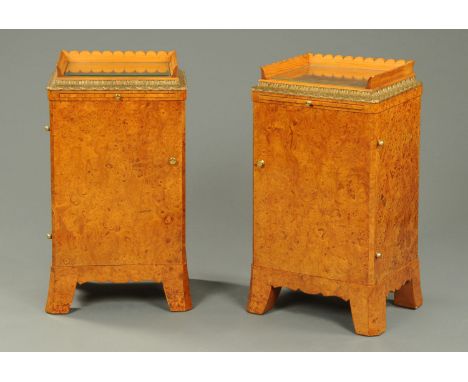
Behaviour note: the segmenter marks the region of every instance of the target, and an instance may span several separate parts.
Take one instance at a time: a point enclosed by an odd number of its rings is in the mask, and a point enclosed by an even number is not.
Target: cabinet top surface
[[[295,93],[301,95],[324,95],[320,98],[337,98],[350,99],[354,98],[358,101],[377,102],[406,90],[419,84],[415,79],[414,66],[414,61],[410,60],[356,57],[307,53],[261,67],[261,78],[255,90],[283,93]]]
[[[183,79],[183,74],[178,68],[176,51],[68,51],[62,50],[58,58],[56,67],[48,86],[48,90],[145,90],[180,90],[186,88]]]

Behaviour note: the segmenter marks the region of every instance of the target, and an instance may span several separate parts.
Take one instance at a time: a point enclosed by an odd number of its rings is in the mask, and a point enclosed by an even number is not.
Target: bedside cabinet
[[[339,297],[349,302],[356,333],[370,336],[382,334],[386,328],[386,297],[389,292],[395,291],[394,304],[409,308],[417,308],[422,304],[418,252],[418,176],[420,113],[422,86],[415,78],[412,61],[307,54],[262,67],[262,77],[253,90],[254,136],[254,249],[248,312],[262,314],[272,308],[282,286],[307,293]]]
[[[51,162],[52,230],[48,236],[52,239],[52,263],[46,312],[56,314],[69,312],[77,283],[94,282],[114,282],[122,283],[142,281],[162,282],[170,310],[183,311],[191,309],[191,302],[185,252],[185,108],[186,90],[184,76],[178,68],[175,52],[138,51],[114,52],[62,51],[55,71],[48,85],[50,112],[50,135]]]

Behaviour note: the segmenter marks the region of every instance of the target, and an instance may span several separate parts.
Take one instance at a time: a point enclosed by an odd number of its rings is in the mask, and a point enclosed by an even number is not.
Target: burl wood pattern
[[[374,135],[385,142],[382,150],[377,150],[373,171],[375,175],[376,183],[375,188],[377,192],[372,196],[375,200],[372,206],[372,214],[375,218],[375,245],[384,255],[375,265],[375,276],[377,280],[383,277],[389,272],[394,272],[417,258],[418,252],[418,195],[419,131],[420,101],[417,97],[395,107],[387,109],[373,116]]]
[[[254,158],[265,160],[265,168],[256,170],[254,176],[254,206],[255,264],[310,275],[321,275],[327,278],[367,283],[368,276],[368,253],[369,231],[367,225],[368,211],[361,206],[369,203],[369,182],[363,181],[369,178],[369,155],[368,151],[369,131],[362,127],[365,123],[365,114],[344,110],[340,112],[319,108],[309,108],[302,105],[290,105],[286,103],[254,102]],[[342,261],[338,261],[337,256],[341,256]],[[346,256],[349,251],[353,256]]]
[[[415,309],[422,304],[417,243],[419,126],[421,86],[377,104],[312,99],[312,107],[308,106],[306,97],[279,95],[254,91],[254,161],[263,160],[264,166],[254,168],[254,253],[248,311],[261,315],[273,307],[281,287],[329,296],[336,296],[349,301],[356,333],[371,336],[382,334],[386,329],[385,311],[387,293],[395,290],[395,304]]]
[[[143,92],[121,92],[117,98],[112,92],[49,92],[52,178],[52,266],[48,300],[46,308],[47,313],[67,313],[70,309],[76,284],[90,281],[113,282],[148,281],[162,282],[171,312],[191,309],[185,249],[185,91],[161,93]],[[176,158],[177,164],[169,164],[170,157]]]

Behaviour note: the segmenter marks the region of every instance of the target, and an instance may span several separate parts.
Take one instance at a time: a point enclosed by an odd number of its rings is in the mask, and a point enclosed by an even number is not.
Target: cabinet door
[[[254,102],[254,161],[264,160],[264,167],[254,166],[254,263],[261,266],[338,280],[367,282],[369,259],[369,211],[370,131],[365,113],[281,103]]]
[[[82,99],[51,101],[52,198],[53,242],[54,265],[103,265],[181,263],[184,258],[184,165],[185,107],[183,101],[169,101],[150,99],[123,99],[119,101],[107,98]],[[171,157],[175,158],[177,163],[169,164]]]

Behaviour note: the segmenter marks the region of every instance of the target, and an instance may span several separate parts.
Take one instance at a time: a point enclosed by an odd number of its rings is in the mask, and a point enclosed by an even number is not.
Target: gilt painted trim
[[[185,73],[179,69],[179,78],[172,80],[93,80],[91,79],[75,80],[70,79],[66,80],[57,78],[57,72],[53,73],[47,87],[47,90],[56,91],[97,91],[120,90],[147,91],[163,91],[186,90]]]
[[[279,83],[273,83],[266,81],[259,81],[258,85],[252,88],[254,91],[265,92],[289,95],[303,96],[307,96],[315,98],[339,100],[372,103],[378,103],[416,87],[422,83],[413,77],[379,89],[373,90],[356,90],[332,88],[328,88],[313,86]]]

